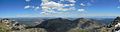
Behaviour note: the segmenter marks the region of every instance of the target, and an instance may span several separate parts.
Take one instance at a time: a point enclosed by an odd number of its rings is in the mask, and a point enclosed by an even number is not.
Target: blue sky
[[[45,0],[47,1],[43,0],[0,0],[0,17],[79,17],[94,16],[120,16],[120,0],[69,0],[71,1],[67,0]]]

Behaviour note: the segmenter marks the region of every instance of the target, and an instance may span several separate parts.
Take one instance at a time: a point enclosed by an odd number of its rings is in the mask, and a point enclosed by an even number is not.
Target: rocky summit
[[[111,28],[113,32],[120,32],[120,17],[116,17],[113,22],[112,21],[110,25],[108,25],[108,28]]]

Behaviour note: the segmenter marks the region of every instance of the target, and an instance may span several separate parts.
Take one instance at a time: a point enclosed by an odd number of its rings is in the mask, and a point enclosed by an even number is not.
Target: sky
[[[88,16],[92,17],[97,16],[95,17],[100,16],[120,16],[120,0],[0,0],[0,18],[15,17],[90,17]]]

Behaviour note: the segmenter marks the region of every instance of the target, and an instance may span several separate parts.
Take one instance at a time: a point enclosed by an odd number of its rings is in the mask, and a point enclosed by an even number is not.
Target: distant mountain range
[[[50,19],[54,19],[56,18],[48,17],[43,18],[45,17],[36,17],[34,18],[9,18],[7,19],[15,20],[21,23],[33,25],[36,24],[33,22],[38,22]],[[100,22],[104,24],[109,24],[112,20],[113,22],[114,18],[96,18],[92,17],[94,18],[85,18],[88,19],[92,19],[97,22]],[[64,18],[62,19],[67,19],[71,21],[76,20],[74,19],[79,19],[77,18]]]
[[[116,17],[116,18],[5,18],[5,19],[1,19],[1,23],[4,23],[5,22],[5,23],[13,23],[13,24],[10,24],[13,25],[13,26],[10,27],[13,27],[14,29],[11,30],[16,31],[16,32],[30,32],[32,30],[32,31],[43,31],[43,32],[120,32],[120,29],[119,28],[120,28],[120,24],[119,23],[120,23],[120,17]],[[14,24],[13,22],[15,21],[15,23],[18,22],[18,24]],[[14,25],[17,25],[17,26],[14,26]],[[14,20],[14,21],[11,20]],[[20,29],[18,30],[18,29]],[[7,22],[6,22],[7,21]],[[20,24],[19,23],[20,23]],[[14,25],[13,24],[14,24]],[[24,24],[24,25],[23,25]],[[24,25],[25,25],[25,26]],[[17,30],[16,29],[17,29]]]

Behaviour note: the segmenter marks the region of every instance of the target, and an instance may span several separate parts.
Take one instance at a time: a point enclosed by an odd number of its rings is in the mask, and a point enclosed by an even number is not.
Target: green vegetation
[[[0,23],[0,32],[10,32],[9,26],[8,28],[5,23]]]
[[[0,27],[0,32],[6,32],[6,30],[4,28]]]
[[[12,32],[10,30],[2,27],[0,27],[0,32]]]
[[[78,28],[74,28],[68,31],[69,32],[89,32],[87,30]]]

